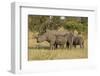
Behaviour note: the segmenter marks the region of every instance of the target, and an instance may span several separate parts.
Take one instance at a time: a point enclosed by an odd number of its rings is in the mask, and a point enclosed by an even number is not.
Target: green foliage
[[[29,15],[28,18],[28,24],[29,30],[37,32],[42,33],[46,32],[47,29],[53,30],[57,30],[59,27],[63,27],[68,30],[76,30],[82,32],[87,32],[88,26],[88,18],[86,17],[74,17],[68,16],[63,19],[61,19],[61,16],[47,16],[33,15]]]
[[[69,21],[65,23],[64,28],[71,30],[75,30],[76,29],[78,31],[87,32],[87,26],[81,23],[74,21]]]

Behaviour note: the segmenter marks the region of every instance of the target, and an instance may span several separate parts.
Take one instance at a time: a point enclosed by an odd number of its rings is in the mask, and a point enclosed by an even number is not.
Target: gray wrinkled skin
[[[57,37],[56,35],[55,47],[56,48],[58,48],[58,46],[62,48],[64,48],[65,43],[66,45],[67,38],[66,40],[65,36],[58,35]]]
[[[66,31],[60,32],[62,31],[52,30],[48,30],[47,32],[41,35],[39,35],[36,37],[34,38],[36,38],[38,43],[45,41],[49,42],[50,44],[50,49],[52,49],[52,50],[58,47],[59,46],[63,48],[65,43],[66,43],[66,41],[65,34],[66,36],[68,32]]]
[[[72,48],[73,46],[73,39],[74,35],[73,32],[69,32],[69,33],[66,37],[67,41],[66,42],[66,47],[68,48]]]
[[[68,38],[66,45],[68,48],[72,48],[74,45],[75,49],[77,45],[80,45],[80,48],[84,48],[84,38],[83,40],[82,36],[77,35],[77,36],[72,35],[74,36]]]
[[[80,48],[84,48],[84,41],[82,37],[80,36],[75,36],[73,40],[73,46],[76,48],[77,45],[80,45]]]
[[[49,42],[50,44],[50,48],[52,51],[55,47],[56,36],[47,32],[42,35],[39,35],[37,38],[37,42],[39,43],[45,41]]]
[[[62,48],[64,48],[64,46],[66,43],[67,39],[66,38],[69,33],[67,30],[62,31],[52,30],[47,30],[47,32],[54,35],[55,37],[56,35],[56,39],[54,47],[55,45],[55,48],[61,47]]]
[[[82,37],[80,36],[74,36],[73,32],[69,31],[70,32],[66,31],[62,31],[52,30],[47,30],[49,31],[45,31],[47,32],[41,35],[38,35],[36,38],[38,43],[45,41],[49,42],[50,46],[51,51],[52,50],[59,47],[64,48],[64,46],[65,44],[67,48],[72,48],[74,45],[75,49],[77,45],[80,45],[80,48],[83,48],[84,46],[84,41]]]
[[[62,31],[52,30],[49,30],[45,31],[56,36],[64,36],[69,33],[67,30]]]

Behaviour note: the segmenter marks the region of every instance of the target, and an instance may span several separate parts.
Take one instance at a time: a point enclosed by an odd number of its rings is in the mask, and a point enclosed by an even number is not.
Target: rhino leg
[[[58,47],[58,46],[55,42],[54,46],[56,50]]]
[[[66,48],[67,46],[70,50],[73,46],[73,37],[69,37],[67,40],[66,44]]]
[[[84,48],[84,41],[80,40],[80,45],[79,43],[80,47],[80,48]]]
[[[72,45],[74,46],[75,49],[76,47],[76,45]]]
[[[73,45],[71,42],[69,48],[71,49]]]
[[[55,49],[55,42],[50,42],[50,49],[53,50]]]
[[[64,47],[64,45],[62,44],[60,46],[62,50]]]
[[[82,42],[80,48],[84,48],[84,42]]]
[[[51,43],[50,48],[52,51],[54,48],[54,47]]]
[[[69,44],[70,43],[66,42],[66,47],[69,48]]]
[[[66,43],[69,44],[68,47],[70,50],[73,46],[73,42],[74,41],[70,40]]]
[[[82,44],[82,45],[84,49],[84,41]]]

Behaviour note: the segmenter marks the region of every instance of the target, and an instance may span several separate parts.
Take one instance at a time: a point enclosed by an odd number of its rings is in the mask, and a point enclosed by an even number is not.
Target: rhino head
[[[47,40],[47,37],[45,33],[43,34],[39,34],[34,37],[37,41],[37,43],[39,43]]]

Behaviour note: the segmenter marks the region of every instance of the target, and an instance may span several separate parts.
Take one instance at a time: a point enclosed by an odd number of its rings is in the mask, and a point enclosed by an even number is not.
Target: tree
[[[29,30],[34,31],[32,32],[37,32],[42,33],[46,32],[47,29],[53,30],[57,30],[59,27],[63,27],[64,29],[71,30],[76,30],[74,29],[78,30],[76,31],[87,32],[88,24],[88,18],[86,17],[77,17],[65,16],[67,17],[63,16],[47,16],[33,15],[29,15],[28,18],[28,24]]]

